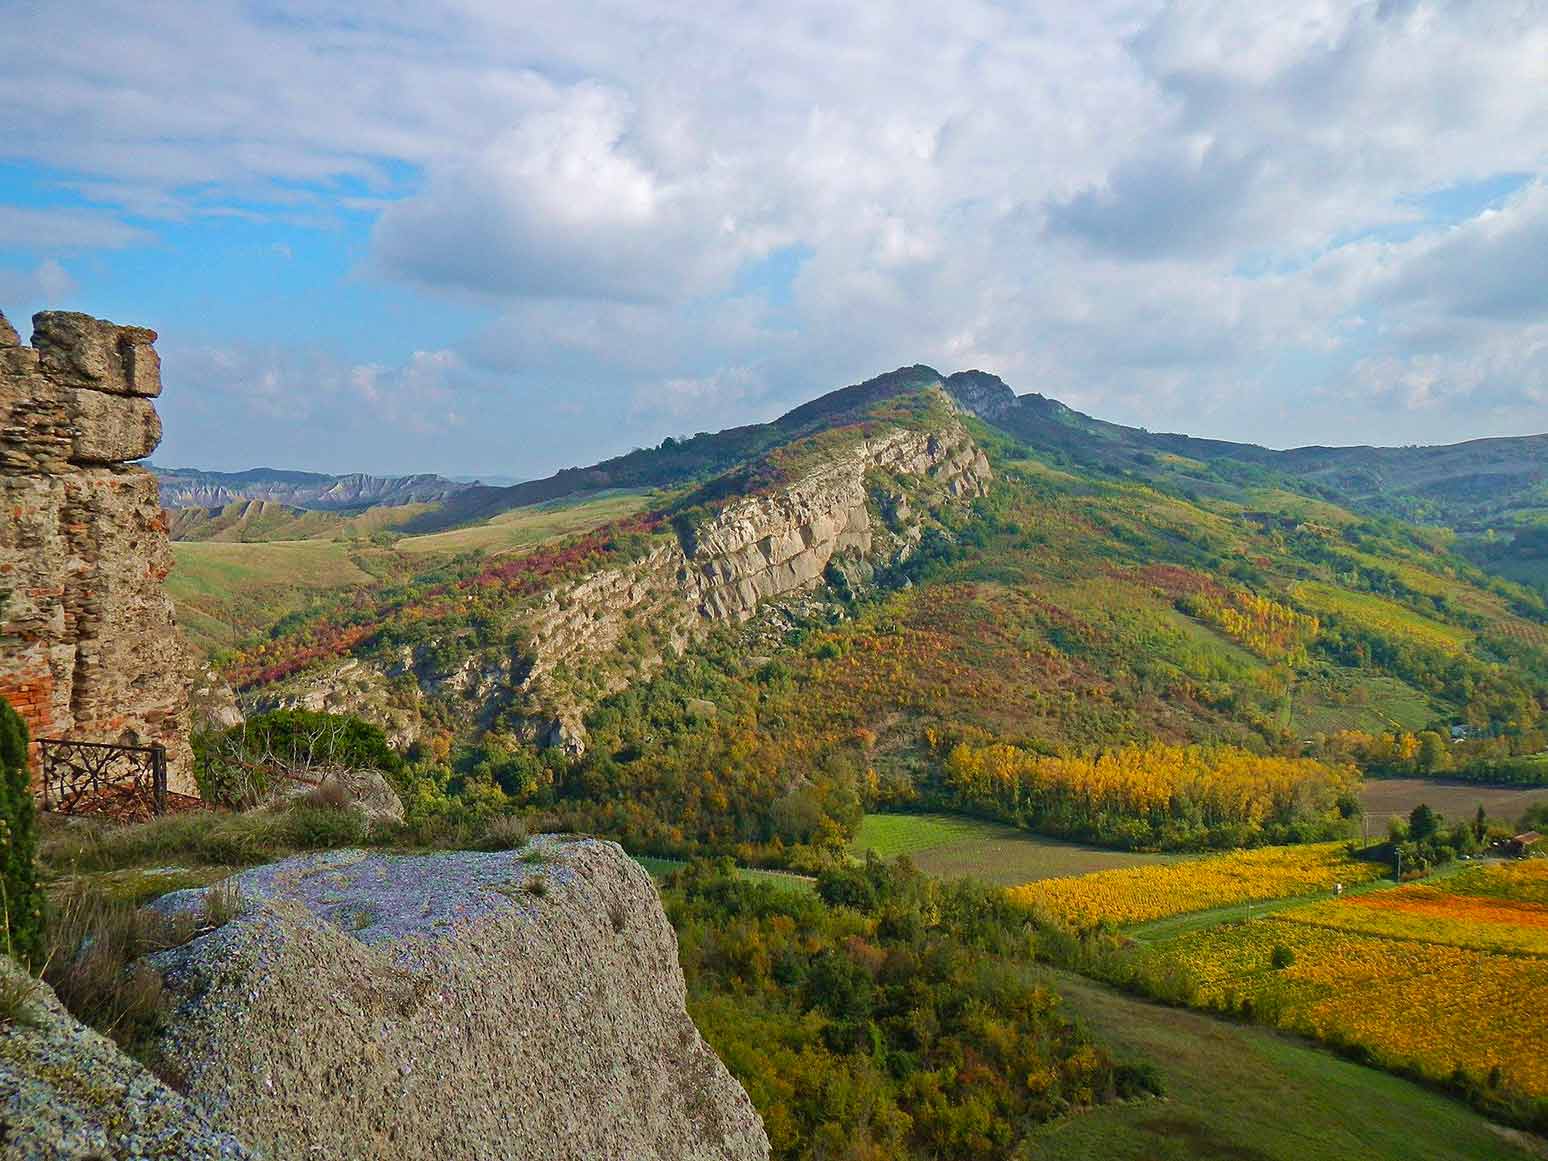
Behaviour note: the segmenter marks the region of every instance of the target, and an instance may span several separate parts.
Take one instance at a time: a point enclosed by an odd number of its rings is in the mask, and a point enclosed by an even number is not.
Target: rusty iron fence
[[[42,809],[65,814],[108,814],[121,817],[160,815],[167,812],[167,751],[160,743],[147,746],[102,743],[53,738],[35,740],[39,748],[43,792]]]

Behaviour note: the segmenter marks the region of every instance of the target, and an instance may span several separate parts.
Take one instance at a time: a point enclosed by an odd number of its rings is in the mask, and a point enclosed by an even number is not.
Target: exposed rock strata
[[[400,748],[418,738],[419,700],[459,698],[474,726],[513,725],[531,742],[578,752],[584,747],[583,713],[596,699],[622,689],[719,623],[746,621],[766,602],[815,590],[837,569],[853,584],[912,552],[931,516],[943,506],[984,495],[993,476],[986,458],[957,417],[959,409],[937,383],[941,406],[955,414],[925,430],[892,426],[841,447],[780,487],[737,499],[628,564],[603,568],[548,592],[521,620],[522,645],[514,651],[477,651],[444,673],[435,667],[434,651],[408,648],[391,660],[350,658],[257,693],[248,703],[251,710],[294,707],[352,713],[380,725]]]
[[[543,837],[520,853],[451,852],[417,858],[349,851],[297,858],[233,878],[243,904],[239,917],[184,947],[153,956],[175,1004],[159,1050],[215,1124],[278,1157],[369,1159],[424,1157],[741,1161],[768,1157],[768,1141],[750,1100],[701,1038],[686,1013],[675,939],[647,874],[614,844]],[[198,893],[182,892],[157,903],[163,911],[198,904]]]
[[[152,398],[161,391],[154,332],[60,311],[35,315],[33,347],[22,346],[9,323],[0,325],[0,556],[0,694],[18,708],[34,736],[166,745],[171,790],[193,793],[188,735],[188,667],[162,583],[173,562],[154,477],[127,462],[147,456],[161,438]]]
[[[549,596],[532,620],[526,671],[517,689],[539,709],[539,741],[577,749],[582,743],[580,708],[553,676],[561,666],[591,670],[635,624],[650,625],[656,638],[677,649],[714,623],[747,620],[763,601],[806,591],[822,584],[829,565],[840,559],[905,556],[923,529],[919,515],[909,508],[907,489],[924,505],[984,495],[992,476],[986,457],[959,422],[931,431],[895,429],[862,441],[782,488],[735,501],[675,543],[657,548],[640,562],[600,571]],[[877,478],[903,481],[898,493],[882,495],[892,527],[880,526],[871,511]],[[618,671],[598,692],[620,688],[629,678]]]

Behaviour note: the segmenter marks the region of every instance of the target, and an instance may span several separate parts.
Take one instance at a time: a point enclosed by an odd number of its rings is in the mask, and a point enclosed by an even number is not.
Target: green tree
[[[41,951],[43,915],[42,895],[35,878],[36,822],[27,757],[28,735],[25,723],[6,701],[0,698],[0,902],[5,952],[25,962],[33,962]]]
[[[1433,773],[1447,768],[1449,755],[1445,740],[1436,731],[1423,731],[1418,736],[1418,753],[1416,759],[1418,770],[1423,773]]]
[[[1437,814],[1425,803],[1421,803],[1414,808],[1409,817],[1408,837],[1415,842],[1422,842],[1434,836],[1441,826],[1441,817]]]

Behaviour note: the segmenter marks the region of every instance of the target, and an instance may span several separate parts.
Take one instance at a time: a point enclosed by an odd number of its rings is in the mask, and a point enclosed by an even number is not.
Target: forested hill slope
[[[747,858],[842,840],[864,805],[922,799],[1111,843],[1199,846],[1323,832],[1349,763],[1368,770],[1507,774],[1548,745],[1548,606],[1536,591],[1486,573],[1455,551],[1451,534],[1311,497],[1282,475],[1240,460],[1188,460],[1189,482],[1053,445],[1017,417],[1057,405],[1014,395],[993,376],[909,368],[823,398],[772,424],[667,444],[614,462],[609,481],[691,480],[577,503],[571,532],[527,544],[507,535],[516,513],[451,533],[324,544],[354,578],[317,592],[259,635],[236,641],[218,659],[250,705],[328,707],[379,722],[424,774],[424,793],[453,800],[542,802],[574,813],[565,823],[676,854],[738,847]],[[246,561],[316,545],[208,545],[224,592]],[[1100,762],[1116,805],[1062,804],[1051,787],[1083,783],[1085,762]],[[1276,761],[1277,806],[1238,788],[1244,754]],[[1171,819],[1153,798],[1200,804]],[[621,513],[587,521],[583,505],[605,503]],[[1191,746],[1231,748],[1205,762]]]
[[[997,378],[978,372],[950,377],[948,389],[972,376],[973,395],[959,398],[981,416],[1041,451],[1062,453],[1076,463],[1188,487],[1209,494],[1229,496],[1244,483],[1274,482],[1351,507],[1359,512],[1469,530],[1532,523],[1548,514],[1548,434],[1475,440],[1449,445],[1393,447],[1305,447],[1281,451],[1255,445],[1153,432],[1096,419],[1036,393],[1017,396]]]

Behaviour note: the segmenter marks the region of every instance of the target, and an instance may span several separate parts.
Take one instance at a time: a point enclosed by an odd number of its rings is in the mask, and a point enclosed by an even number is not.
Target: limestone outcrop
[[[169,756],[169,787],[175,792],[194,793],[188,741],[188,665],[162,583],[173,562],[155,478],[130,462],[151,454],[162,434],[152,400],[161,390],[154,332],[62,311],[35,315],[33,346],[22,346],[14,328],[0,316],[0,548],[0,693],[23,715],[33,736],[165,745]]]
[[[585,674],[591,696],[607,694],[629,683],[628,668],[598,666],[634,626],[648,626],[653,639],[676,651],[717,622],[745,621],[767,600],[793,595],[822,585],[831,565],[846,560],[894,560],[907,555],[923,531],[922,509],[984,495],[993,476],[986,457],[962,425],[954,421],[929,431],[895,428],[861,440],[779,488],[733,501],[707,520],[684,531],[677,542],[658,547],[639,562],[599,571],[568,587],[551,592],[529,622],[531,636],[515,691],[532,705],[535,740],[576,750],[582,746],[581,698],[559,678],[564,671]]]
[[[668,1161],[751,1161],[769,1156],[765,1131],[747,1095],[705,1044],[686,1013],[675,939],[647,874],[614,844],[544,835],[517,852],[452,852],[414,857],[343,851],[302,857],[242,873],[228,882],[240,905],[235,919],[182,947],[158,953],[149,960],[162,974],[173,1006],[156,1048],[189,1097],[220,1128],[273,1157],[356,1159],[441,1158]],[[179,892],[155,904],[163,912],[206,906],[204,892]]]
[[[13,1161],[83,1161],[90,1158],[132,1158],[147,1161],[245,1161],[256,1156],[236,1138],[212,1127],[201,1109],[166,1085],[104,1037],[73,1019],[47,985],[34,980],[20,1020],[0,1023],[0,1138],[4,1157]],[[8,957],[0,954],[0,982],[9,987],[28,986],[25,971]]]
[[[537,746],[559,746],[576,754],[585,748],[583,714],[596,700],[626,687],[718,624],[746,621],[768,602],[811,592],[840,572],[850,584],[870,578],[877,568],[908,557],[939,510],[986,494],[992,478],[989,462],[960,420],[963,406],[937,381],[938,410],[928,427],[881,425],[822,451],[778,486],[764,488],[676,523],[676,536],[657,540],[638,560],[601,568],[547,591],[518,616],[519,646],[476,651],[443,672],[432,648],[405,647],[398,657],[344,658],[247,696],[249,710],[297,707],[355,714],[382,727],[395,746],[407,746],[423,733],[418,723],[424,703],[456,699],[458,715],[479,729],[497,720]]]

